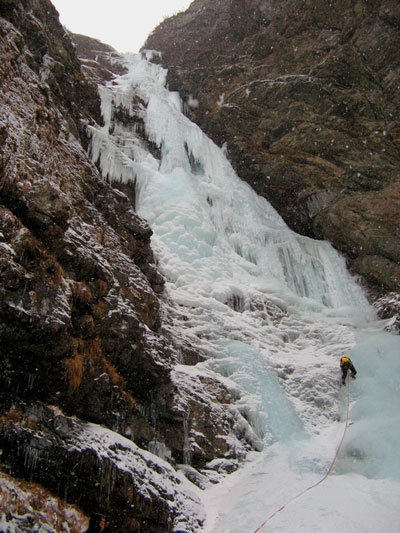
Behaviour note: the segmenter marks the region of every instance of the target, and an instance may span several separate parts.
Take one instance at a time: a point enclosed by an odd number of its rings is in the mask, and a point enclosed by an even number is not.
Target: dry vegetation
[[[37,484],[17,480],[0,471],[0,530],[5,531],[21,530],[28,531],[29,523],[32,527],[48,526],[56,533],[81,533],[87,530],[88,524],[88,518],[75,507],[67,504],[54,496]]]

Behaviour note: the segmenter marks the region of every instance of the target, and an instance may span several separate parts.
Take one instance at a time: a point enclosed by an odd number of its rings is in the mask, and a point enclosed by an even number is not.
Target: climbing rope
[[[321,479],[315,483],[311,485],[296,495],[269,516],[253,533],[257,533],[261,531],[264,527],[270,520],[284,509],[292,502],[311,490],[321,484],[325,481],[332,471],[336,461],[347,431],[349,424],[349,416],[350,394],[349,378],[347,378],[347,399],[346,418],[344,430],[341,439],[337,448],[333,459],[327,471]]]

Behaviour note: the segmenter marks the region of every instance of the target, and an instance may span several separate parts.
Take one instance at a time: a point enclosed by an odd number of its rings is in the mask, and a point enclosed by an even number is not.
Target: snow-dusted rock
[[[200,528],[203,513],[199,499],[185,477],[174,470],[167,462],[139,448],[131,441],[106,428],[94,424],[84,423],[74,417],[66,417],[58,408],[35,405],[28,409],[20,420],[4,426],[1,433],[3,450],[2,459],[5,463],[12,459],[14,472],[43,483],[55,493],[61,493],[65,500],[76,502],[86,510],[102,514],[107,517],[107,527],[112,531],[150,531],[164,533],[181,530],[194,533]]]
[[[42,533],[80,533],[86,530],[89,520],[76,507],[68,505],[64,501],[57,498],[40,486],[33,483],[17,480],[4,473],[0,473],[0,531],[7,533],[18,533],[24,531],[36,531]]]
[[[374,306],[377,310],[378,316],[382,319],[387,320],[386,330],[391,332],[400,334],[400,294],[393,292],[383,297],[380,298],[374,302]]]

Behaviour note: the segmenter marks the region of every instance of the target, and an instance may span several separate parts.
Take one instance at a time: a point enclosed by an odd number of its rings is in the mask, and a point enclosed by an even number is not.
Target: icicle
[[[34,475],[40,455],[39,449],[33,444],[35,443],[31,443],[25,447],[24,452],[24,466],[27,471],[30,478],[32,479]]]
[[[171,458],[171,451],[165,444],[165,443],[160,441],[156,439],[153,439],[153,440],[149,442],[148,448],[150,452],[165,460],[170,460]]]
[[[101,492],[105,498],[106,504],[109,509],[110,506],[110,496],[114,490],[116,479],[116,465],[105,458],[99,457],[99,464],[100,482]]]
[[[189,435],[190,408],[188,407],[183,418],[183,433],[184,431],[183,438],[183,463],[190,465],[192,457],[191,447]]]

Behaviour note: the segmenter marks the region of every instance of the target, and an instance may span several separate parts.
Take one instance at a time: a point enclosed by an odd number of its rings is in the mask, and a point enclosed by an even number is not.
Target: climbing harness
[[[347,377],[347,399],[346,418],[344,430],[341,439],[337,448],[333,459],[327,471],[321,479],[315,483],[311,485],[296,495],[278,509],[271,514],[253,533],[257,533],[261,531],[268,522],[275,516],[288,506],[290,503],[304,495],[306,493],[324,482],[332,471],[336,461],[349,425],[349,414],[350,396],[349,377]]]

